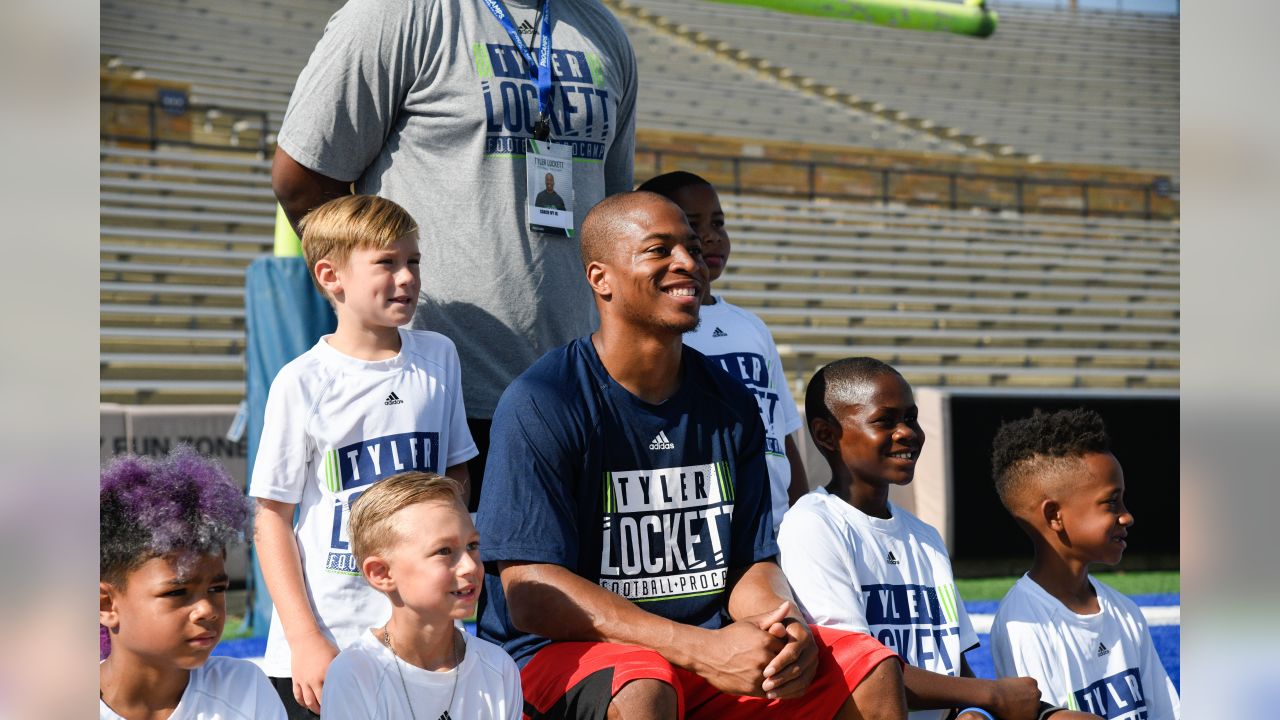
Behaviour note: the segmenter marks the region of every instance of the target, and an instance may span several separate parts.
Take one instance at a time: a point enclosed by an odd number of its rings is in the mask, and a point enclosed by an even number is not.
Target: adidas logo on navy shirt
[[[667,437],[664,431],[660,431],[653,439],[649,445],[649,450],[671,450],[675,449],[675,445]]]
[[[384,402],[384,405],[389,405],[403,404],[403,400],[398,397],[395,392],[391,392]]]
[[[886,560],[888,564],[893,565],[898,565],[899,561],[891,551],[889,551]]]
[[[1098,646],[1097,655],[1099,657],[1109,654],[1109,650],[1104,644],[1100,642]]]
[[[726,337],[729,335],[717,326],[712,333],[712,337]]]

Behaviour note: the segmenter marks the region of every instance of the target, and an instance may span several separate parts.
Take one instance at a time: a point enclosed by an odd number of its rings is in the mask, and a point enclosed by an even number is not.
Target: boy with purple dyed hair
[[[219,465],[183,445],[161,459],[129,455],[114,459],[100,475],[100,616],[102,661],[100,665],[100,720],[159,717],[174,720],[229,720],[233,718],[284,719],[284,707],[264,674],[249,661],[209,656],[222,635],[225,618],[225,593],[228,583],[224,562],[226,545],[245,538],[251,506]]]

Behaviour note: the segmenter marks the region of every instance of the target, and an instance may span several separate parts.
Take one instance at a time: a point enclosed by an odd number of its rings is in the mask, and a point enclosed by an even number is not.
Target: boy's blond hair
[[[398,474],[376,483],[352,504],[349,525],[352,552],[359,567],[368,556],[384,553],[401,540],[401,534],[391,519],[398,511],[415,504],[434,501],[452,502],[462,506],[463,488],[457,480],[434,473],[413,471]]]
[[[384,249],[405,236],[418,230],[417,225],[406,210],[391,200],[371,195],[350,195],[331,200],[307,213],[299,223],[303,254],[314,284],[323,293],[315,273],[316,263],[325,258],[339,268],[346,264],[353,250],[367,248]]]

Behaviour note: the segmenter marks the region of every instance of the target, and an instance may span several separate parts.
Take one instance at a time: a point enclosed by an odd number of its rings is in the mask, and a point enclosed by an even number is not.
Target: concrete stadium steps
[[[721,296],[760,315],[772,329],[790,381],[802,384],[817,366],[841,356],[868,354],[892,362],[919,384],[1170,389],[1178,387],[1179,323],[1178,227],[1176,223],[962,212],[727,195],[722,199],[733,244],[729,270],[715,285]]]
[[[954,229],[984,229],[996,233],[1003,231],[1021,237],[1097,237],[1096,242],[1115,245],[1114,240],[1152,240],[1169,249],[1177,250],[1178,222],[1152,222],[1139,219],[1048,215],[1007,211],[996,214],[980,211],[959,212],[938,208],[909,207],[901,205],[882,206],[826,199],[784,199],[760,196],[722,197],[724,206],[743,212],[768,213],[790,221],[807,220],[825,223],[839,223],[842,219],[862,223],[867,221],[920,226],[936,231],[950,231]]]
[[[340,0],[305,2],[230,0],[212,5],[182,0],[107,0],[100,6],[101,48],[109,67],[156,79],[191,83],[191,102],[266,112],[268,143],[274,142],[291,91],[329,17],[344,3]],[[251,134],[242,141],[243,146],[256,141]]]
[[[941,33],[917,32],[698,1],[662,0],[628,0],[675,26],[700,33],[795,73],[963,134],[1008,144],[1021,151],[1055,161],[1114,164],[1178,173],[1179,55],[1177,18],[1000,6],[1000,27],[992,37],[980,40]]]
[[[639,123],[644,128],[804,142],[836,143],[882,149],[967,153],[965,146],[944,141],[908,127],[891,123],[873,114],[808,94],[778,82],[774,77],[719,56],[713,52],[624,13],[615,13],[626,29],[636,51],[641,80],[638,101]]]
[[[715,3],[668,0],[627,0],[626,8],[639,7],[647,21],[621,10],[617,13],[633,39],[642,78],[638,111],[640,127],[806,142],[844,143],[873,148],[972,155],[984,143],[1057,161],[1115,164],[1178,173],[1178,18],[1000,6],[1001,28],[986,40],[787,15]],[[192,85],[192,101],[266,112],[268,142],[272,142],[298,74],[340,0],[304,3],[233,0],[210,7],[186,0],[107,0],[101,7],[103,53],[110,67]],[[803,77],[832,89],[831,97],[804,91]],[[257,131],[247,127],[239,141],[246,146]],[[736,58],[744,49],[754,56],[750,63]],[[843,95],[855,95],[857,102],[836,101]]]
[[[275,205],[270,189],[269,161],[243,154],[103,147],[101,154],[100,335],[102,398],[104,402],[147,403],[238,403],[244,394],[244,352],[245,346],[244,271],[251,261],[272,251]]]
[[[1178,379],[1178,231],[1175,223],[991,214],[727,195],[723,199],[734,244],[730,270],[716,284],[720,295],[761,315],[773,330],[790,380],[803,381],[821,363],[847,355],[870,354],[895,363],[917,384],[1175,389]],[[101,264],[103,400],[134,402],[237,402],[243,393],[244,267],[271,248],[274,211],[265,161],[244,156],[103,148]]]
[[[305,6],[235,0],[211,8],[180,0],[108,0],[101,6],[102,48],[108,68],[139,73],[151,78],[192,84],[191,102],[266,112],[268,143],[274,138],[297,77],[320,36],[327,18],[343,3],[329,1]],[[643,128],[689,131],[806,142],[840,142],[869,148],[968,153],[964,145],[780,84],[773,75],[727,60],[706,49],[623,14],[619,14],[636,50],[641,81],[637,120]],[[255,136],[247,131],[240,144],[245,147]]]
[[[869,352],[899,365],[911,381],[923,385],[1032,387],[1177,388],[1179,234],[1176,223],[983,213],[725,195],[734,249],[730,270],[716,287],[726,298],[761,315],[774,331],[789,379],[802,383],[823,361]],[[130,403],[237,403],[244,394],[244,267],[271,247],[275,208],[270,189],[269,161],[249,154],[102,148],[101,343],[103,400]],[[277,128],[294,81],[339,0],[233,0],[210,7],[186,0],[106,0],[102,7],[102,49],[109,65],[192,84],[192,100],[265,111],[271,133]],[[1131,88],[1126,99],[1092,102],[1123,82],[1074,83],[1062,73],[1096,70],[1076,63],[1081,37],[1058,45],[1052,28],[1004,35],[1018,40],[1020,52],[974,61],[956,54],[939,66],[936,48],[916,51],[910,43],[939,40],[938,35],[904,32],[859,36],[854,45],[890,58],[882,69],[848,77],[927,76],[922,82],[945,113],[983,120],[999,130],[1006,120],[1032,135],[1054,127],[1058,144],[1111,142],[1159,159],[1132,135],[1094,136],[1097,123],[1128,124],[1139,134],[1158,136],[1171,126],[1167,111],[1151,112],[1164,86],[1153,82],[1154,94]],[[961,153],[968,149],[890,117],[805,94],[777,80],[781,74],[744,66],[680,34],[624,17],[636,48],[642,76],[640,126],[826,143]],[[978,91],[949,99],[933,85],[986,72],[996,59],[1009,66],[992,86],[1027,94],[1024,102]],[[1126,57],[1115,38],[1100,31],[1091,51],[1113,77],[1140,62],[1143,50]],[[1028,86],[1021,71],[1060,51],[1070,56]],[[214,116],[196,132],[230,138],[223,118]],[[827,59],[825,28],[805,42]],[[1068,102],[1046,97],[1044,88],[1063,82]],[[991,109],[1008,102],[1023,102],[1007,119]],[[859,58],[862,68],[880,68],[875,57]],[[738,12],[723,5],[704,5],[718,12]],[[1168,58],[1157,53],[1151,63],[1167,66]]]

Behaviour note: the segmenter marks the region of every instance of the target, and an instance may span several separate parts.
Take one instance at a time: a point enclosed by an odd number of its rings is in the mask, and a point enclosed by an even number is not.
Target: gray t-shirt
[[[334,14],[297,83],[278,138],[279,147],[304,166],[331,178],[355,182],[357,192],[384,196],[403,205],[420,225],[422,293],[413,327],[438,331],[455,341],[461,362],[467,416],[488,419],[509,382],[548,350],[591,331],[597,320],[580,261],[577,237],[585,213],[604,196],[632,188],[637,71],[633,50],[619,22],[596,0],[551,0],[554,89],[551,140],[573,145],[574,237],[546,235],[528,230],[524,145],[538,116],[537,90],[508,34],[481,0],[352,0]],[[506,5],[517,26],[539,27],[537,0],[508,0]],[[536,50],[538,33],[524,33],[525,42]]]

